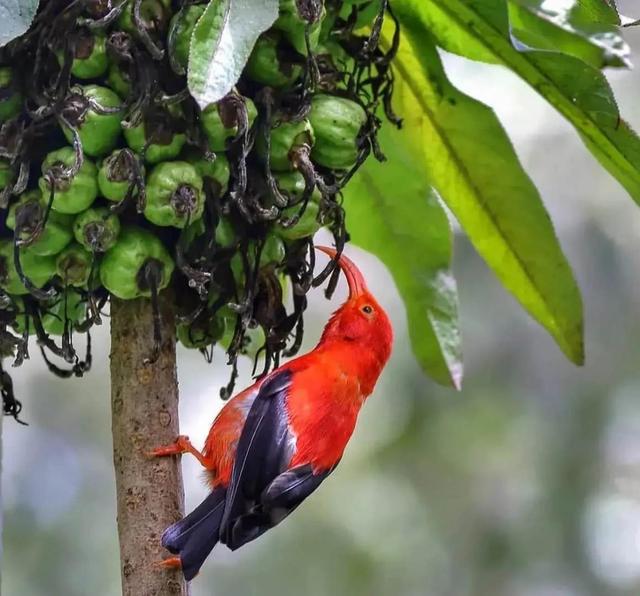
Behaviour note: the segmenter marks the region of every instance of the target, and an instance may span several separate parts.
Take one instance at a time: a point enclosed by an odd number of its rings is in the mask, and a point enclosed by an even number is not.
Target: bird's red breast
[[[372,391],[379,372],[384,363],[377,360],[375,356],[365,356],[359,347],[348,342],[331,341],[317,347],[313,352],[287,363],[272,373],[288,370],[292,372],[292,382],[287,394],[286,411],[290,431],[295,440],[294,454],[289,466],[311,464],[316,471],[329,469],[339,461],[354,430],[358,414],[365,399]],[[212,486],[227,486],[230,480],[237,444],[249,410],[263,381],[260,381],[233,397],[221,411],[212,426],[206,441],[204,455],[212,461],[210,476]]]

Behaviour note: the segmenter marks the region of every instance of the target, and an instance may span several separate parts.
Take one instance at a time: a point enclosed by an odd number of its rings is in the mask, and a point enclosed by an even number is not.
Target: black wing
[[[285,407],[286,394],[291,382],[291,371],[284,370],[274,375],[262,385],[249,412],[239,440],[231,480],[228,489],[226,503],[220,531],[220,541],[233,548],[231,534],[233,527],[242,516],[250,515],[259,504],[263,491],[285,470],[292,456],[293,442],[288,427],[288,419]]]
[[[310,465],[299,466],[291,469],[278,476],[261,495],[261,504],[264,511],[269,513],[274,525],[280,522],[288,515],[313,492],[314,492],[326,477],[330,475],[337,465],[337,464],[328,470],[318,473],[314,473]]]
[[[232,521],[232,525],[229,530],[227,546],[234,550],[253,540],[282,521],[299,506],[306,497],[310,495],[335,468],[316,474],[309,465],[304,465],[289,470],[279,475],[263,492],[258,501],[251,510]]]

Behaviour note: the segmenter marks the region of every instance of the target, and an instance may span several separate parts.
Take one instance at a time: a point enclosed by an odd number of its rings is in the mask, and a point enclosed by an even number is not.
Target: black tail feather
[[[202,503],[188,515],[165,530],[162,536],[162,545],[172,553],[180,556],[184,577],[188,582],[195,577],[203,563],[218,541],[219,537],[220,524],[222,520],[227,489],[219,488],[211,492]]]

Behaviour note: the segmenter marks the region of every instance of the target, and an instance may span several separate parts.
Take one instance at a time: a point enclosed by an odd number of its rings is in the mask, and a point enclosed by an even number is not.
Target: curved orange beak
[[[346,277],[349,289],[349,299],[351,299],[362,295],[368,291],[364,278],[362,274],[355,264],[347,257],[341,253],[338,264]],[[315,246],[316,249],[326,254],[333,259],[337,253],[335,249],[324,246]]]

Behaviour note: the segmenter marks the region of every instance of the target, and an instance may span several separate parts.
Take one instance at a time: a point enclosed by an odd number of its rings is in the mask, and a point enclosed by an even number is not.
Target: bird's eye
[[[361,310],[366,314],[370,314],[373,312],[373,308],[369,305],[364,305]]]

